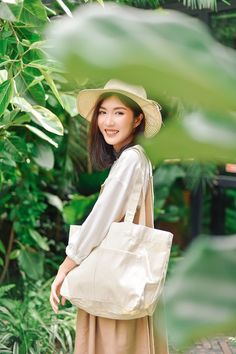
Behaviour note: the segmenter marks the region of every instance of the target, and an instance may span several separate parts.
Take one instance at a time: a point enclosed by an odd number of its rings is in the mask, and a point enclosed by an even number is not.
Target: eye
[[[123,111],[119,111],[115,113],[119,115],[124,115],[124,112]]]
[[[105,114],[107,112],[100,110],[99,110],[98,114]]]

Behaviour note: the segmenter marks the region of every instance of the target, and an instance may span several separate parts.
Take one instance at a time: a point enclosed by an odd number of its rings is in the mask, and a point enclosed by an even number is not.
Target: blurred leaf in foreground
[[[236,155],[236,121],[235,114],[226,113],[194,111],[179,119],[173,116],[154,138],[148,140],[143,138],[139,140],[145,148],[153,163],[157,163],[165,159],[176,159],[174,158],[189,159],[196,158],[204,162],[215,161],[219,163],[227,161],[235,161]]]
[[[231,335],[235,335],[236,321],[236,235],[231,236],[213,237],[201,236],[193,242],[187,251],[184,257],[176,266],[168,280],[166,286],[166,301],[165,305],[167,317],[168,330],[176,346],[182,348],[191,344],[207,335],[216,335],[220,334]]]
[[[63,18],[48,26],[47,36],[53,49],[50,54],[62,62],[72,77],[81,82],[86,79],[101,80],[105,81],[111,78],[117,78],[134,84],[143,85],[146,89],[149,96],[168,105],[168,99],[174,97],[183,102],[184,106],[189,107],[192,112],[184,114],[178,120],[173,114],[168,121],[168,125],[164,126],[154,139],[141,141],[154,162],[168,158],[196,158],[200,160],[221,162],[230,160],[234,161],[236,154],[236,119],[235,115],[236,107],[235,93],[236,89],[236,56],[235,51],[220,44],[214,39],[205,25],[199,20],[173,10],[156,11],[135,9],[128,6],[120,6],[107,2],[104,8],[95,4],[81,6],[72,19]]]
[[[236,110],[235,92],[236,88],[236,56],[235,51],[222,45],[214,40],[207,27],[199,20],[173,10],[162,10],[158,11],[135,9],[128,6],[120,6],[113,3],[106,2],[104,8],[97,4],[91,4],[82,6],[73,14],[73,18],[63,18],[58,20],[50,25],[46,34],[52,45],[51,55],[63,62],[73,77],[81,81],[87,78],[95,80],[107,80],[111,78],[116,78],[135,84],[141,84],[155,96],[162,98],[165,94],[181,97],[185,103],[196,103],[210,110]]]

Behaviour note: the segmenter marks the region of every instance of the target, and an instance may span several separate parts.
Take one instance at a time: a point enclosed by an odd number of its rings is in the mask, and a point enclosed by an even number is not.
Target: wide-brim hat
[[[130,98],[138,104],[142,110],[145,116],[145,124],[144,137],[151,137],[158,133],[161,127],[162,123],[162,117],[160,112],[161,108],[160,104],[153,100],[147,99],[147,95],[145,89],[141,86],[132,85],[120,80],[112,79],[105,84],[104,88],[90,89],[85,89],[80,91],[77,98],[77,106],[79,114],[83,117],[89,121],[91,121],[96,104],[102,94],[106,92],[111,92],[124,94]]]

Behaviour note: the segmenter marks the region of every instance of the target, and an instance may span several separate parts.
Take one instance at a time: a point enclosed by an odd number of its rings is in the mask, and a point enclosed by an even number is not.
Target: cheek
[[[103,122],[103,120],[101,116],[98,116],[97,120],[97,124],[99,128],[100,129],[101,129]]]
[[[124,130],[124,131],[128,132],[132,131],[133,127],[133,118],[128,116],[128,118],[126,115],[122,121],[122,126]]]

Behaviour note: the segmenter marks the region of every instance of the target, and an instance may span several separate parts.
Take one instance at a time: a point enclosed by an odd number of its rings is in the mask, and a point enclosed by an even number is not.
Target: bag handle
[[[142,222],[146,223],[145,222],[145,215],[142,214],[145,213],[145,196],[142,176],[139,174],[137,174],[137,177],[133,188],[131,193],[129,197],[127,210],[126,211],[124,221],[127,222],[133,223],[134,218],[140,197],[142,197],[141,207],[140,210]],[[152,166],[149,159],[148,158],[149,168],[149,179],[151,175],[151,179],[152,177]],[[138,146],[134,146],[131,148],[135,148],[136,152],[137,150],[141,157],[142,160],[143,158],[143,154],[140,150]],[[152,198],[153,200],[153,190],[151,187],[151,192]]]
[[[142,200],[140,210],[139,220],[139,224],[145,225],[148,227],[154,228],[154,217],[153,213],[154,197],[153,184],[152,165],[149,159],[148,158],[149,166],[149,175],[147,189],[145,194],[144,189],[142,191]]]

